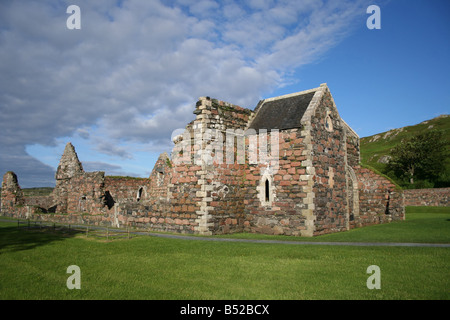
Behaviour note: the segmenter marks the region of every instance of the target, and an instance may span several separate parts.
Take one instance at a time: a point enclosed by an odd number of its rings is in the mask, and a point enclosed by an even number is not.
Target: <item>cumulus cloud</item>
[[[115,156],[119,158],[126,159],[133,159],[133,155],[130,152],[129,153],[125,147],[119,146],[108,141],[102,141],[100,142],[96,142],[96,148],[95,150],[106,155]]]
[[[206,95],[246,107],[253,108],[262,95],[283,84],[283,76],[287,70],[310,62],[337,42],[356,15],[365,14],[362,3],[326,1],[274,1],[225,2],[188,0],[159,1],[135,0],[57,1],[30,0],[26,1],[1,1],[0,7],[0,124],[2,131],[0,138],[0,171],[17,170],[20,178],[26,172],[25,167],[31,167],[30,156],[25,153],[25,145],[38,144],[54,147],[57,138],[78,135],[95,145],[94,149],[101,153],[122,158],[133,158],[126,148],[116,146],[128,142],[145,144],[148,148],[169,145],[171,133],[175,128],[183,128],[193,117],[192,112],[197,98]],[[81,30],[66,29],[66,8],[73,4],[81,7]],[[49,176],[48,167],[34,160],[34,168],[45,176]],[[21,158],[16,165],[9,159],[14,156]],[[92,135],[89,128],[94,128],[97,136]]]

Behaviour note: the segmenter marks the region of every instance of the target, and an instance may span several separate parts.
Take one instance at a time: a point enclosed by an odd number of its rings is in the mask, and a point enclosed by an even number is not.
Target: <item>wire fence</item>
[[[63,224],[51,222],[36,221],[26,220],[17,220],[17,227],[28,230],[34,230],[38,229],[43,231],[47,231],[58,232],[65,234],[82,234],[88,237],[93,237],[101,239],[111,240],[122,239],[131,239],[134,233],[130,232],[130,228],[122,229],[85,225],[79,225]]]

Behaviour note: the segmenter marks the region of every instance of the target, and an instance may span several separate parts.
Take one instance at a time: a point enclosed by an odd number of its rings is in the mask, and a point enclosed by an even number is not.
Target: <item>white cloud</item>
[[[84,161],[83,164],[83,168],[86,172],[101,171],[105,172],[105,175],[114,176],[135,176],[135,174],[133,173],[128,172],[124,171],[122,167],[119,165],[112,164],[100,161]]]
[[[101,141],[97,141],[96,144],[96,148],[95,150],[103,154],[124,159],[133,159],[133,158],[132,154],[128,152],[126,148],[122,146],[119,146],[103,139]]]
[[[283,75],[289,68],[301,66],[311,61],[335,44],[357,13],[358,6],[344,3],[338,7],[335,2],[301,1],[252,1],[247,4],[231,1],[220,2],[180,0],[170,5],[160,1],[122,1],[120,7],[113,0],[56,2],[31,1],[1,1],[0,6],[0,123],[3,132],[0,138],[1,155],[10,146],[22,146],[14,149],[23,156],[26,145],[37,144],[55,146],[57,138],[78,134],[100,152],[124,158],[132,157],[130,151],[122,146],[126,142],[141,143],[150,149],[170,144],[171,131],[185,126],[193,117],[192,113],[197,98],[207,95],[252,109],[263,94],[283,84]],[[81,7],[81,30],[67,30],[66,25],[66,7],[75,3]],[[90,127],[96,127],[96,137],[89,133]],[[3,160],[0,169],[4,171],[15,169],[5,167]]]

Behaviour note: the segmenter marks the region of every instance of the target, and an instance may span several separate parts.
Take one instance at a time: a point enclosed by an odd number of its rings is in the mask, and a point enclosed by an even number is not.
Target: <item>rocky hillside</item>
[[[440,116],[420,123],[416,125],[394,129],[368,137],[361,138],[361,160],[362,164],[370,166],[383,173],[389,157],[390,150],[404,140],[416,134],[435,129],[444,131],[445,138],[450,142],[450,115],[442,115]],[[450,159],[447,159],[446,166],[448,174],[450,172]]]

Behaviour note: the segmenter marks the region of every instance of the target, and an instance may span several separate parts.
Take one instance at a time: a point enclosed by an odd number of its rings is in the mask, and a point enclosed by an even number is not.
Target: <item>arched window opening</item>
[[[137,201],[139,202],[142,196],[143,188],[141,188],[143,187],[139,188],[137,196]]]
[[[266,179],[265,182],[265,202],[269,202],[270,200],[270,184],[268,179]]]
[[[268,208],[272,206],[275,198],[275,194],[276,190],[274,186],[274,183],[273,178],[271,174],[265,172],[262,176],[256,188],[258,194],[258,198],[262,207]]]
[[[386,200],[385,213],[386,215],[390,214],[390,207],[389,209],[390,201],[390,191],[386,191],[386,195],[385,196]]]
[[[333,125],[332,120],[329,114],[328,116],[327,114],[325,122],[325,127],[328,132],[333,132]]]
[[[105,205],[110,209],[114,206],[115,202],[115,201],[112,196],[110,192],[111,191],[105,191],[104,198],[104,205]]]

